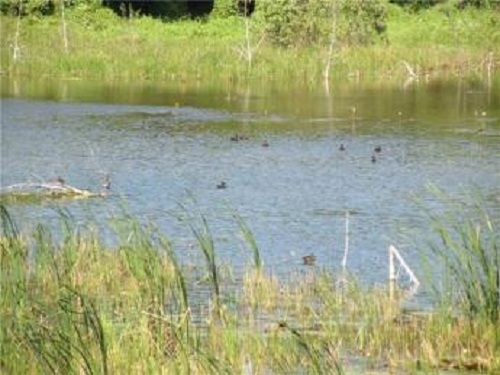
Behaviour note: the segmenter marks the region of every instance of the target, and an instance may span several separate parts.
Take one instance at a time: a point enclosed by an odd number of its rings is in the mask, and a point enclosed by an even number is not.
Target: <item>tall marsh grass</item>
[[[195,290],[189,270],[177,260],[170,241],[153,226],[141,224],[133,217],[114,218],[112,226],[118,238],[116,245],[104,246],[95,230],[76,228],[69,215],[61,217],[61,234],[40,225],[30,233],[21,232],[5,208],[1,205],[2,233],[0,237],[0,317],[0,371],[11,374],[62,373],[72,374],[81,373],[263,374],[267,373],[286,374],[301,372],[315,374],[345,373],[354,364],[346,358],[366,358],[374,369],[389,367],[391,371],[444,368],[471,368],[494,371],[500,368],[495,340],[496,325],[485,315],[450,314],[448,309],[429,314],[407,314],[391,301],[385,288],[362,288],[352,281],[339,290],[337,280],[327,271],[298,273],[291,282],[284,283],[267,273],[255,243],[253,261],[238,291],[227,305],[222,280],[218,275],[217,252],[205,218],[192,224],[193,236],[198,239],[200,257],[211,284],[211,297],[196,297],[187,291]],[[194,318],[193,304],[210,302],[195,299],[212,298],[218,293],[219,309],[206,310],[205,315]],[[248,226],[240,220],[240,228],[248,231],[244,237],[253,238]],[[258,279],[253,276],[258,268]]]
[[[153,80],[202,82],[206,83],[257,80],[272,80],[286,84],[291,80],[305,84],[312,82],[323,83],[325,63],[329,55],[329,43],[319,43],[300,48],[284,48],[273,45],[264,35],[258,24],[250,23],[252,58],[251,68],[246,62],[240,48],[247,45],[244,20],[238,17],[212,18],[206,21],[187,20],[164,22],[146,17],[138,17],[126,20],[119,18],[108,9],[98,9],[91,12],[76,8],[67,10],[66,22],[68,45],[67,52],[61,33],[61,20],[56,16],[37,17],[29,16],[21,18],[18,41],[20,58],[13,60],[13,46],[16,39],[17,18],[1,15],[1,64],[3,73],[15,76],[52,77],[79,79],[134,81]],[[457,75],[489,72],[499,65],[500,54],[499,13],[492,9],[468,9],[460,11],[451,9],[435,9],[414,13],[390,5],[387,22],[387,36],[365,46],[352,46],[336,44],[332,54],[331,79],[406,79],[408,73],[402,61],[406,61],[421,78],[441,73]]]
[[[499,220],[494,213],[488,212],[482,196],[467,200],[468,203],[454,202],[440,191],[434,191],[447,205],[446,212],[438,215],[430,215],[435,230],[439,237],[439,242],[431,244],[431,250],[436,257],[442,260],[444,277],[448,277],[448,292],[456,305],[461,306],[472,320],[476,314],[487,319],[493,324],[500,326],[500,236]]]

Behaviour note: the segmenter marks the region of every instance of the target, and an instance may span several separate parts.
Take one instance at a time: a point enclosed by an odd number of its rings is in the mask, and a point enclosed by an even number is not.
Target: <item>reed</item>
[[[266,274],[264,265],[259,274],[259,283],[250,282],[252,273],[241,286],[241,292],[229,299],[217,269],[216,249],[206,219],[200,216],[198,223],[187,223],[199,244],[205,269],[211,276],[212,301],[218,287],[221,321],[209,315],[198,315],[196,306],[210,304],[189,292],[197,288],[189,272],[175,256],[170,241],[151,224],[143,224],[128,215],[113,218],[113,228],[117,234],[117,244],[105,247],[94,230],[77,227],[67,213],[61,212],[60,231],[39,225],[30,233],[21,233],[6,209],[1,205],[2,233],[0,237],[0,284],[1,288],[0,367],[2,372],[14,374],[57,373],[102,373],[251,374],[304,372],[320,374],[349,372],[352,365],[346,358],[366,358],[374,368],[388,366],[392,372],[443,369],[470,369],[496,371],[500,368],[497,343],[497,326],[488,314],[462,314],[454,312],[455,304],[444,305],[432,312],[418,314],[405,312],[396,301],[391,304],[387,288],[363,287],[351,280],[339,286],[338,280],[328,271],[297,273],[286,283]]]
[[[3,72],[12,76],[49,77],[114,81],[179,81],[202,82],[207,84],[238,81],[273,81],[286,84],[291,80],[305,84],[322,84],[325,76],[325,59],[330,61],[329,80],[386,80],[390,78],[401,80],[409,77],[403,60],[412,67],[417,78],[424,79],[443,74],[453,75],[484,74],[494,72],[499,63],[500,34],[496,31],[500,15],[494,10],[470,8],[462,11],[435,9],[414,13],[390,6],[387,22],[387,36],[364,46],[336,45],[331,52],[328,43],[289,48],[275,46],[265,36],[258,49],[252,49],[251,65],[237,47],[248,44],[249,30],[243,18],[211,18],[206,22],[191,20],[164,22],[146,17],[140,17],[124,20],[105,9],[86,12],[78,8],[65,10],[66,38],[61,38],[59,17],[55,16],[40,17],[30,16],[21,18],[1,16],[2,47],[0,57]],[[262,33],[257,23],[250,32],[260,41]],[[17,55],[13,58],[12,45],[14,39],[18,40]]]
[[[234,214],[233,217],[236,221],[240,229],[242,235],[252,254],[253,258],[253,265],[254,269],[258,272],[262,270],[263,264],[258,245],[253,233],[243,218],[239,214]]]
[[[191,230],[197,240],[205,260],[208,275],[213,294],[215,314],[217,318],[221,318],[221,295],[219,277],[218,264],[217,264],[215,248],[213,238],[205,216],[201,215],[201,228],[196,228],[192,221],[189,224]]]
[[[443,275],[449,276],[445,285],[445,295],[451,296],[452,303],[462,307],[471,320],[478,314],[488,320],[493,324],[500,327],[500,265],[499,222],[494,213],[490,213],[483,196],[479,193],[463,201],[456,201],[435,187],[431,191],[445,204],[444,213],[436,214],[430,213],[430,219],[440,240],[430,244],[430,248],[434,257],[442,261],[443,269]]]

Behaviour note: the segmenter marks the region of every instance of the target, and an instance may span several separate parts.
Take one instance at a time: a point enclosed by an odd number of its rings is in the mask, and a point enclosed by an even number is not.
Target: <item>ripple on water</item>
[[[365,282],[380,282],[386,279],[388,243],[397,243],[410,263],[418,268],[421,249],[408,237],[425,238],[431,230],[410,198],[424,194],[430,182],[454,194],[480,187],[491,202],[499,202],[500,171],[499,112],[489,108],[487,116],[476,120],[469,112],[458,118],[448,118],[450,111],[443,110],[442,117],[423,117],[421,107],[408,104],[412,99],[398,93],[381,101],[378,107],[359,106],[355,119],[350,112],[352,97],[338,95],[336,113],[329,107],[311,109],[308,117],[296,117],[293,110],[283,111],[284,115],[270,115],[263,108],[269,104],[256,102],[256,109],[204,109],[195,105],[178,107],[64,103],[7,99],[2,100],[2,186],[60,175],[73,185],[96,189],[103,174],[110,173],[115,195],[104,201],[74,202],[67,206],[75,215],[105,223],[111,212],[119,212],[125,198],[129,210],[143,220],[154,220],[178,245],[177,251],[184,262],[199,259],[189,231],[177,218],[182,213],[178,204],[188,204],[194,215],[199,211],[208,217],[220,258],[240,269],[250,261],[230,212],[235,209],[246,219],[258,242],[266,265],[273,273],[284,275],[303,267],[302,257],[309,254],[316,255],[316,267],[338,269],[343,255],[345,232],[345,212],[349,209],[350,253],[347,266]],[[12,208],[27,222],[39,220],[55,222],[55,212],[46,206]],[[374,163],[370,159],[377,145],[383,146]],[[236,142],[229,141],[234,134],[245,135],[247,139]],[[223,180],[227,189],[217,189],[216,185]],[[440,202],[430,199],[426,202],[437,207]],[[269,147],[261,147],[264,139],[268,141]],[[345,145],[345,151],[339,151],[340,143]]]

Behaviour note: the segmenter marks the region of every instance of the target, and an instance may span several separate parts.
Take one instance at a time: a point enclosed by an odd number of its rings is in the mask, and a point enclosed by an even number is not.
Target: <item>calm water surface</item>
[[[319,267],[338,270],[344,249],[345,210],[350,210],[350,252],[347,266],[364,282],[384,282],[387,274],[387,246],[393,242],[418,271],[423,246],[431,231],[422,213],[410,199],[425,194],[429,182],[456,196],[477,189],[483,192],[498,218],[500,204],[500,78],[489,84],[476,79],[413,84],[409,86],[344,84],[331,86],[329,93],[322,89],[260,86],[240,88],[232,85],[213,87],[162,84],[126,85],[76,81],[10,81],[5,78],[2,82],[1,139],[1,186],[62,176],[73,186],[98,189],[105,173],[111,174],[113,195],[105,199],[58,203],[73,214],[77,222],[105,223],[125,206],[142,220],[155,222],[173,241],[177,252],[186,263],[197,263],[200,257],[191,234],[177,217],[185,215],[180,205],[185,205],[192,216],[200,212],[206,215],[214,235],[220,260],[240,271],[249,259],[232,215],[234,209],[245,218],[257,238],[266,266],[276,274],[287,275],[303,268],[301,256],[315,253]],[[27,228],[37,221],[53,222],[57,216],[51,204],[11,206],[17,219]],[[371,159],[375,146],[383,147],[374,164]],[[236,134],[245,135],[249,140],[234,142],[229,139]],[[215,188],[222,180],[228,184],[226,189]],[[429,197],[429,206],[439,204]],[[346,151],[338,150],[341,143],[345,145]],[[270,147],[261,147],[265,139]]]

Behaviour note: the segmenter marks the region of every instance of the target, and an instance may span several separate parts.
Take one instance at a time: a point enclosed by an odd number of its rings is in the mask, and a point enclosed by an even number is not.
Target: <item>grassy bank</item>
[[[250,20],[247,26],[243,17],[211,18],[205,21],[189,20],[166,22],[146,17],[122,19],[106,8],[89,11],[83,7],[67,8],[64,20],[59,16],[38,17],[34,15],[23,17],[1,16],[1,62],[3,74],[36,77],[50,76],[69,79],[124,80],[132,81],[145,80],[231,81],[248,79],[305,82],[323,82],[328,57],[331,56],[329,79],[405,79],[409,77],[424,79],[440,74],[463,75],[474,73],[486,75],[496,69],[500,63],[500,15],[498,10],[469,8],[460,11],[435,8],[414,12],[389,4],[386,23],[387,31],[365,46],[334,43],[331,55],[329,43],[316,43],[306,47],[278,47],[270,41],[257,21]],[[12,58],[17,45],[18,59]],[[68,44],[65,48],[64,28]],[[247,53],[251,50],[251,62]]]
[[[127,217],[114,219],[112,224],[120,244],[107,249],[94,231],[77,229],[67,216],[62,215],[60,240],[54,241],[54,233],[40,224],[30,235],[20,233],[4,208],[0,206],[4,233],[0,239],[1,292],[0,370],[8,374],[66,373],[262,374],[266,373],[289,374],[302,371],[309,374],[330,374],[372,370],[383,372],[391,371],[428,372],[437,369],[459,369],[486,370],[492,373],[500,369],[498,325],[482,314],[464,315],[453,305],[446,305],[430,314],[407,314],[399,306],[399,301],[390,301],[384,288],[362,289],[352,280],[342,282],[326,272],[308,268],[297,276],[295,282],[285,284],[267,274],[254,239],[247,226],[237,218],[252,260],[237,291],[229,286],[233,282],[222,274],[207,223],[200,219],[189,224],[198,243],[205,270],[188,270],[178,262],[168,239],[152,227],[146,227]]]

